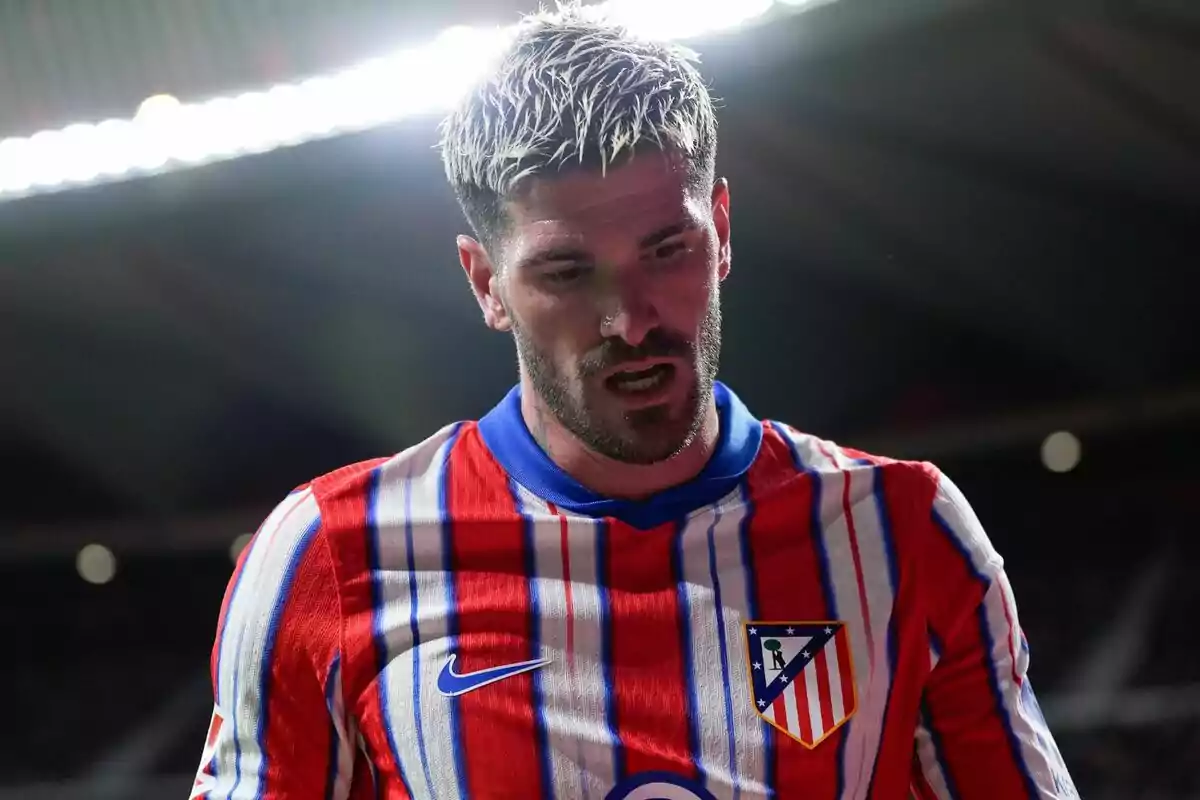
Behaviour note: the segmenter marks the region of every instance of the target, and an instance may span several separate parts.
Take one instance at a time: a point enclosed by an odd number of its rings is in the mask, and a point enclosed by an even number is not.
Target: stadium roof
[[[758,411],[824,434],[849,437],[1103,396],[1192,385],[1200,360],[1196,315],[1179,276],[1197,263],[1195,224],[1200,217],[1200,100],[1188,75],[1200,74],[1200,19],[1182,3],[899,3],[906,10],[882,16],[873,4],[843,0],[777,24],[701,42],[706,69],[723,101],[721,170],[732,179],[736,260],[727,295],[725,376]],[[455,263],[452,236],[463,228],[432,148],[434,119],[424,117],[373,130],[175,174],[0,204],[0,366],[6,375],[0,445],[9,474],[5,519],[13,531],[30,521],[154,518],[268,505],[293,485],[350,460],[396,451],[451,419],[481,414],[514,377],[510,344],[484,330]]]

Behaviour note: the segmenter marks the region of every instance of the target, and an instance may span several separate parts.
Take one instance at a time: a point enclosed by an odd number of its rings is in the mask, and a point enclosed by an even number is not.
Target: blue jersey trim
[[[540,497],[569,512],[595,518],[614,518],[636,528],[645,530],[680,519],[695,510],[714,503],[734,490],[757,456],[763,438],[762,423],[754,418],[733,392],[718,381],[713,388],[720,422],[720,431],[715,452],[703,471],[693,480],[641,501],[606,498],[585,487],[556,465],[533,439],[521,414],[519,387],[514,387],[501,402],[479,421],[479,431],[484,442],[500,464],[515,480]]]

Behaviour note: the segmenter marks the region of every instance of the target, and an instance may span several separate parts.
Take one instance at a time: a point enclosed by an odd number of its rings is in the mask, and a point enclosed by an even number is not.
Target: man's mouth
[[[618,393],[634,395],[651,392],[667,385],[674,376],[676,371],[675,366],[669,363],[658,363],[645,368],[622,370],[610,375],[605,381],[605,385],[611,390]]]

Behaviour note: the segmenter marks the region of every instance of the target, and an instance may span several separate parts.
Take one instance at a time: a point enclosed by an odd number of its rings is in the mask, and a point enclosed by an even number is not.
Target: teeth
[[[612,379],[616,387],[624,391],[638,392],[647,390],[661,384],[669,373],[669,370],[663,367],[657,366],[646,370],[619,373]]]
[[[632,380],[626,379],[619,380],[619,384],[623,390],[639,391],[647,389],[660,382],[660,376],[650,376],[650,377]]]

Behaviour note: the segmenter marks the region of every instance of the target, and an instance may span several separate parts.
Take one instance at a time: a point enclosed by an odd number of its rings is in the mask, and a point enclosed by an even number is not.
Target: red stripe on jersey
[[[294,571],[289,593],[278,616],[271,663],[263,666],[269,669],[262,700],[265,706],[263,756],[266,767],[259,794],[265,800],[289,797],[305,792],[312,786],[324,786],[327,780],[332,732],[321,679],[337,653],[339,640],[339,614],[337,593],[330,581],[332,565],[326,545],[318,530]],[[299,659],[310,660],[314,669],[294,669]],[[302,741],[304,756],[297,757],[297,740]]]
[[[484,445],[474,424],[464,429],[449,456],[446,505],[451,528],[452,565],[458,618],[457,673],[468,673],[541,657],[530,648],[535,634],[527,570],[530,563],[525,520],[520,516],[507,475]],[[541,784],[541,761],[536,734],[533,673],[523,673],[457,697],[462,739],[459,743],[465,772],[464,781],[471,797],[494,797],[497,785],[520,786],[524,796],[541,797],[548,789]]]
[[[368,520],[370,493],[374,470],[388,459],[376,459],[350,466],[319,479],[312,485],[321,507],[322,527],[329,543],[340,584],[343,626],[342,681],[346,707],[361,723],[361,730],[382,784],[388,791],[380,795],[388,800],[407,800],[397,764],[388,741],[380,693],[372,688],[384,665],[379,663],[374,635],[374,605],[371,562],[373,546]],[[356,767],[354,783],[356,793],[364,779]],[[373,790],[374,780],[367,774],[366,783]]]
[[[787,726],[787,715],[785,701],[782,693],[771,703],[771,707],[773,714],[773,719],[786,728]]]
[[[795,720],[790,715],[787,721],[790,730],[795,722],[798,726],[802,740],[811,743],[815,741],[820,732],[814,730],[811,722],[810,699],[807,689],[806,676],[802,671],[794,685],[785,691],[785,695],[789,694],[795,699],[794,710]]]
[[[376,777],[372,774],[370,764],[360,751],[355,761],[351,788],[347,800],[376,800],[377,796],[375,785]]]
[[[830,614],[822,590],[828,577],[823,573],[819,545],[811,529],[812,505],[816,501],[810,477],[797,483],[788,445],[778,432],[767,424],[758,457],[747,474],[752,513],[748,526],[750,560],[756,583],[754,588],[758,619],[764,622],[800,622],[829,621]],[[773,731],[773,763],[766,765],[777,797],[833,797],[836,793],[840,737],[844,735],[844,726],[812,750],[780,732]],[[848,624],[861,624],[861,620],[850,620]],[[785,719],[777,712],[777,722]]]
[[[815,661],[815,667],[816,671],[823,730],[830,730],[833,726],[833,708],[829,662],[829,652],[830,646],[827,646]]]
[[[941,737],[943,763],[962,796],[1027,797],[1028,783],[1010,745],[1004,717],[992,690],[993,663],[991,645],[986,639],[981,616],[986,588],[952,533],[926,518],[925,525],[933,527],[924,557],[926,574],[937,577],[937,585],[923,587],[926,592],[936,587],[937,596],[927,602],[931,626],[944,645],[938,669],[934,670],[927,695],[928,723]],[[930,510],[934,494],[934,484],[929,484],[921,507]],[[937,602],[938,598],[953,598],[953,603]]]
[[[876,631],[877,636],[888,636],[889,648],[893,649],[891,689],[885,712],[870,797],[881,797],[910,784],[914,732],[918,723],[917,715],[929,667],[926,613],[917,594],[924,589],[915,581],[902,578],[925,568],[916,565],[911,544],[914,532],[928,528],[928,518],[919,518],[920,510],[930,508],[919,493],[924,490],[912,480],[917,474],[909,464],[861,455],[861,459],[875,465],[876,492],[882,484],[881,522],[887,528],[899,583],[896,587],[889,628]],[[927,574],[940,581],[940,572],[931,569]]]
[[[677,583],[672,554],[677,534],[676,525],[666,524],[645,532],[613,520],[608,527],[606,562],[607,570],[599,579],[608,588],[611,637],[612,681],[611,690],[616,710],[616,734],[623,747],[623,775],[630,775],[645,771],[667,771],[696,778],[689,740],[688,717],[689,699],[687,695]]]

